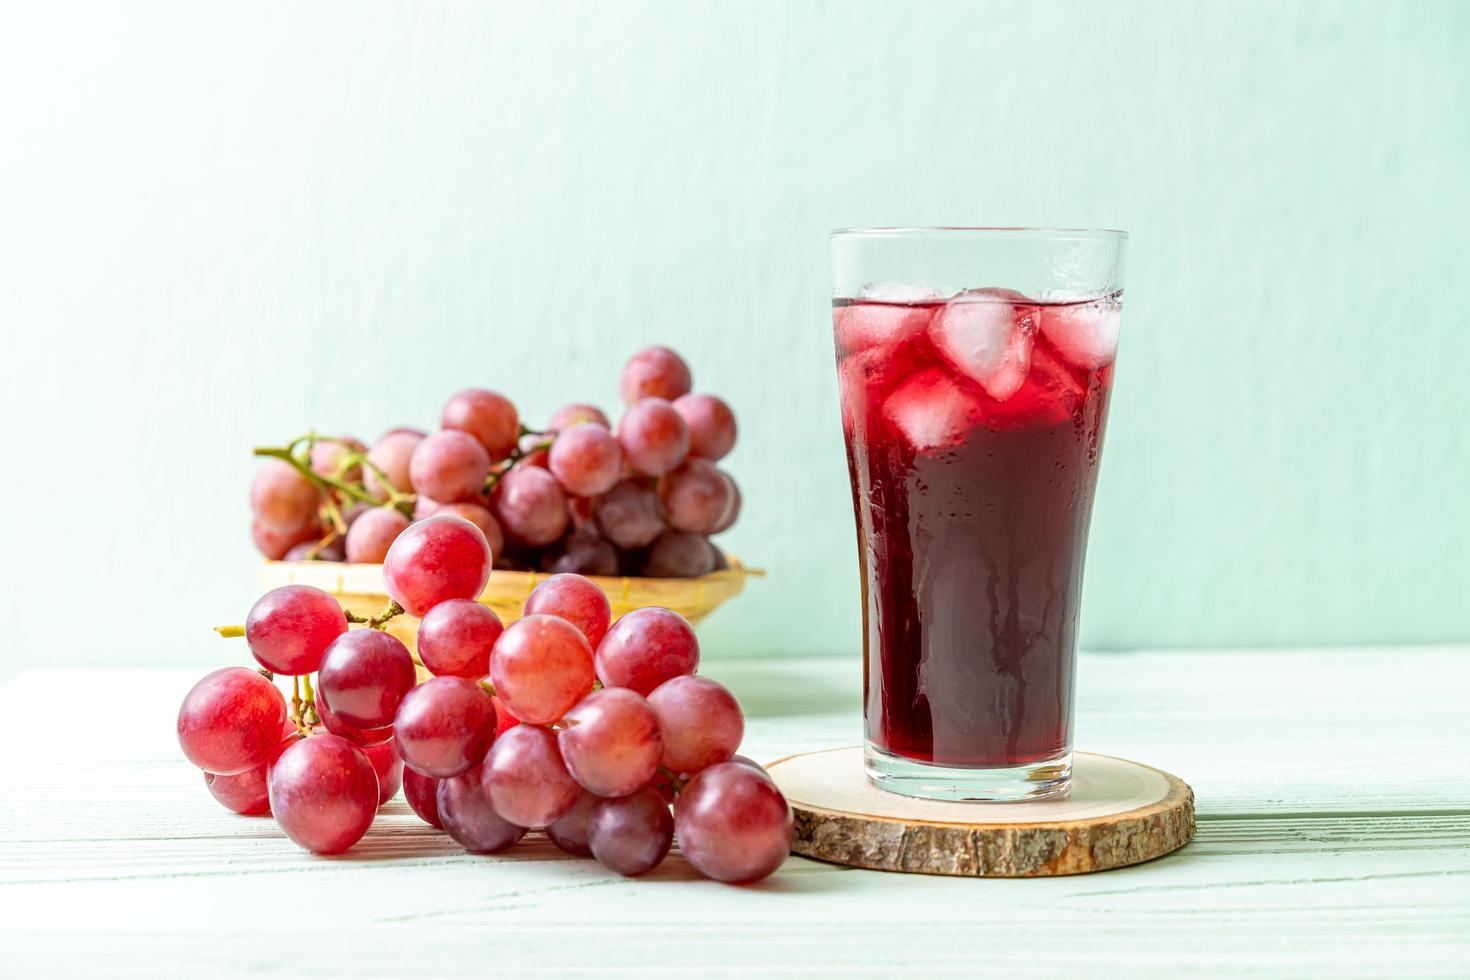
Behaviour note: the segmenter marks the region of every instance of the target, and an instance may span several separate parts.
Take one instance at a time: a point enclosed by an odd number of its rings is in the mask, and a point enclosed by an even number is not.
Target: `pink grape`
[[[527,433],[517,442],[522,456],[514,465],[515,468],[534,467],[545,469],[549,467],[549,443],[553,434],[533,433]]]
[[[453,598],[478,599],[488,581],[492,562],[490,550],[483,534],[470,522],[452,515],[437,515],[429,519],[413,524],[395,540],[383,562],[384,583],[389,596],[411,615],[422,618],[434,604]]]
[[[542,727],[518,725],[497,738],[486,758],[482,770],[485,788],[497,813],[511,823],[526,827],[544,827],[561,817],[576,801],[581,789],[568,773],[562,760],[555,735]]]
[[[313,444],[310,454],[310,466],[313,471],[323,476],[334,477],[350,483],[362,481],[362,467],[360,463],[343,469],[342,464],[346,457],[354,453],[366,453],[367,447],[355,438],[348,437],[341,439],[322,439]]]
[[[575,424],[561,431],[550,448],[548,462],[549,470],[567,492],[584,497],[591,497],[607,492],[618,482],[623,466],[622,449],[607,427],[593,422]]]
[[[591,857],[592,853],[587,838],[587,822],[592,809],[603,799],[583,790],[579,794],[575,803],[557,820],[547,825],[545,829],[548,837],[558,848],[567,853],[582,857]]]
[[[271,768],[268,779],[271,812],[287,836],[301,847],[318,854],[335,854],[346,850],[362,838],[372,823],[379,799],[378,777],[372,764],[361,749],[339,736],[323,734],[303,739],[284,751]]]
[[[411,457],[421,441],[425,438],[423,434],[414,430],[399,429],[391,431],[383,435],[366,457],[370,465],[365,467],[364,482],[366,491],[376,499],[387,500],[389,493],[389,488],[378,475],[379,470],[392,485],[392,489],[403,494],[414,492],[410,468]]]
[[[404,765],[391,740],[363,748],[364,753],[373,767],[378,780],[378,806],[383,805],[395,796],[403,783]]]
[[[250,488],[250,503],[256,518],[265,526],[278,532],[287,534],[318,525],[318,508],[321,502],[321,495],[316,486],[289,463],[282,459],[266,458],[255,475]]]
[[[691,373],[686,363],[673,351],[667,348],[655,346],[636,352],[625,365],[620,384],[620,394],[626,406],[645,398],[656,397],[672,401],[690,392],[692,384]]]
[[[592,528],[574,533],[566,540],[560,554],[554,554],[548,570],[554,573],[571,573],[596,576],[616,576],[619,572],[618,551]]]
[[[703,535],[670,530],[660,535],[644,558],[640,570],[644,576],[652,578],[692,578],[707,574],[717,568],[717,555],[714,548]]]
[[[740,763],[731,762],[714,765],[695,775],[681,792],[675,807],[676,831],[683,855],[700,873],[721,882],[742,883],[762,879],[780,867],[791,850],[794,823],[791,809],[775,784],[764,774]]]
[[[727,688],[708,678],[687,675],[673,678],[658,687],[647,699],[657,718],[663,742],[662,765],[677,773],[696,773],[712,765],[730,761],[744,736],[743,713],[736,698]]]
[[[345,556],[350,563],[378,564],[383,562],[394,541],[410,526],[410,521],[396,509],[388,507],[377,507],[362,515],[349,527],[345,543]]]
[[[488,607],[471,599],[451,599],[436,605],[427,612],[419,625],[416,645],[419,656],[425,668],[437,676],[451,675],[477,680],[488,675],[491,651],[504,628],[498,616]]]
[[[541,547],[556,541],[564,532],[569,521],[565,493],[551,472],[541,468],[516,466],[500,478],[492,497],[494,512],[507,536],[518,543],[531,547]]]
[[[371,728],[363,728],[349,723],[339,717],[332,711],[322,690],[316,691],[315,710],[322,725],[327,731],[340,736],[364,748],[381,744],[391,739],[394,734],[393,725]]]
[[[411,426],[395,426],[382,433],[379,438],[380,443],[384,439],[391,435],[404,434],[416,436],[422,438],[427,436],[428,432],[422,428]]]
[[[529,724],[547,724],[558,720],[591,689],[594,681],[593,652],[586,638],[573,624],[556,616],[528,615],[508,627],[496,643],[491,658],[490,673],[497,695],[518,718]]]
[[[359,629],[340,635],[327,649],[318,674],[318,687],[336,715],[349,724],[363,728],[376,728],[392,724],[400,702],[405,694],[414,687],[417,679],[412,656],[402,641],[384,631],[373,629]]]
[[[440,425],[445,429],[463,431],[473,436],[493,459],[502,459],[508,456],[517,443],[521,431],[517,410],[509,400],[496,392],[480,389],[467,389],[452,396],[443,408]]]
[[[592,692],[571,710],[564,719],[566,726],[558,735],[558,743],[568,770],[576,781],[587,791],[603,797],[621,797],[635,792],[653,777],[662,754],[662,744],[656,717],[645,699],[632,691],[610,688]]]
[[[617,439],[629,466],[636,472],[656,477],[672,471],[686,459],[689,447],[689,433],[683,419],[668,401],[661,398],[644,398],[627,409],[618,425]]]
[[[437,806],[437,790],[440,780],[420,774],[405,766],[402,776],[402,783],[405,799],[415,814],[426,823],[436,828],[443,829]]]
[[[763,776],[770,778],[764,767],[759,763],[747,756],[737,754],[728,761],[737,764],[744,765]]]
[[[605,414],[595,406],[583,403],[574,403],[563,407],[552,416],[548,429],[554,432],[558,432],[580,423],[593,422],[610,430],[611,426]]]
[[[251,816],[268,815],[270,811],[267,783],[267,766],[261,765],[234,775],[223,776],[210,773],[203,774],[209,792],[222,805],[237,814]]]
[[[317,540],[308,540],[292,546],[283,557],[283,561],[310,561],[339,562],[347,559],[343,538],[339,537],[319,547]]]
[[[466,773],[480,764],[496,736],[496,713],[490,696],[475,683],[461,677],[435,677],[414,688],[402,699],[394,724],[396,746],[407,766],[422,775],[442,779]]]
[[[265,558],[275,561],[283,559],[294,546],[303,543],[313,543],[320,537],[322,530],[319,524],[311,524],[284,532],[280,531],[265,524],[257,517],[252,520],[251,532],[253,541],[256,547]]]
[[[273,751],[279,744],[287,715],[285,699],[277,688],[261,674],[243,667],[230,667],[217,670],[205,676],[187,694],[177,715],[176,730],[181,747],[188,760],[202,770],[219,775],[234,775],[268,762]]]
[[[411,481],[417,491],[439,501],[452,502],[472,498],[485,484],[491,465],[490,455],[473,435],[453,429],[445,429],[422,440],[414,450],[410,462]]]
[[[596,522],[603,535],[615,546],[626,549],[642,548],[651,543],[666,527],[662,502],[657,492],[645,484],[625,479],[597,501],[594,508]]]
[[[731,495],[731,503],[720,523],[711,532],[717,534],[729,529],[739,517],[742,501],[738,485],[728,474],[721,471],[721,475],[729,484]]]
[[[524,836],[525,829],[506,821],[496,813],[484,786],[479,770],[475,769],[458,776],[442,780],[437,791],[437,808],[444,830],[470,853],[494,853],[510,847]]]
[[[607,688],[628,688],[645,696],[673,677],[695,673],[699,662],[699,644],[688,621],[674,611],[659,607],[645,607],[628,612],[612,626],[598,648],[595,659],[598,677]]]
[[[492,561],[504,552],[504,534],[498,522],[488,508],[476,503],[460,502],[440,506],[437,513],[461,517],[469,521],[479,528],[485,537],[492,556]]]
[[[720,527],[734,503],[734,486],[712,462],[692,457],[665,479],[662,494],[669,525],[677,530],[702,534],[710,534]]]
[[[673,405],[684,419],[690,433],[690,455],[716,461],[727,456],[736,442],[737,430],[734,413],[724,401],[714,396],[705,394],[687,394],[674,400]]]
[[[588,845],[594,857],[605,866],[625,876],[639,876],[656,867],[668,853],[674,837],[674,820],[666,803],[652,789],[644,788],[628,796],[600,801],[591,810],[586,826]]]
[[[276,673],[294,675],[314,673],[319,667],[326,649],[331,642],[347,631],[347,621],[341,607],[333,597],[320,589],[303,585],[288,585],[271,590],[255,602],[247,616],[245,627],[246,640],[253,656],[263,666]]]
[[[580,630],[592,649],[596,648],[608,630],[611,620],[611,606],[604,592],[595,583],[580,575],[563,573],[551,576],[536,586],[526,601],[523,611],[524,615],[543,614],[557,616],[570,622]]]

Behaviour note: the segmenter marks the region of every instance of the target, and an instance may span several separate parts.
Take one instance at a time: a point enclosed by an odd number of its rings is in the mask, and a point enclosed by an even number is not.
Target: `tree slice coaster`
[[[1168,853],[1186,844],[1195,834],[1194,797],[1189,786],[1173,775],[1131,761],[1088,753],[1074,753],[1070,797],[1058,800],[994,803],[930,801],[889,793],[874,786],[866,777],[860,746],[793,755],[767,767],[796,814],[794,853],[829,862],[878,870],[962,876],[1022,877],[1079,874],[1136,864]]]

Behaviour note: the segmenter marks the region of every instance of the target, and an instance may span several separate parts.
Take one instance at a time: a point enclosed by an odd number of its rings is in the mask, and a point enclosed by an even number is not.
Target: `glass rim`
[[[957,236],[1037,238],[1064,240],[1127,240],[1128,232],[1114,229],[1010,226],[899,226],[847,227],[832,229],[828,237],[905,238],[927,236]]]

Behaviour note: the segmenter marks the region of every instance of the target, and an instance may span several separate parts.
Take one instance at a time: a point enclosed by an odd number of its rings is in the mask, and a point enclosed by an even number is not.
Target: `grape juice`
[[[872,748],[909,760],[954,768],[1007,768],[1055,761],[1070,751],[1076,627],[1086,541],[1120,321],[1121,294],[1063,303],[1038,302],[1007,289],[977,289],[949,299],[904,294],[901,301],[875,296],[835,302],[834,317],[843,418],[855,506],[864,601],[866,729]]]

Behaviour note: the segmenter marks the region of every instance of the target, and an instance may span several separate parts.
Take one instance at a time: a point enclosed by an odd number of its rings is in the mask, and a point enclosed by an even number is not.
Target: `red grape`
[[[620,384],[620,392],[625,405],[630,405],[646,397],[659,397],[670,401],[689,393],[693,384],[689,368],[678,354],[668,348],[655,346],[636,352],[625,365]]]
[[[573,573],[581,575],[614,576],[619,573],[618,553],[611,543],[604,539],[591,527],[572,535],[566,540],[560,554],[553,554],[548,570],[554,573]]]
[[[567,770],[585,790],[604,797],[619,797],[635,792],[653,777],[662,754],[662,744],[655,714],[645,699],[632,691],[609,688],[592,692],[565,716],[566,728],[559,733],[558,741]]]
[[[327,649],[318,673],[318,687],[334,713],[348,724],[364,728],[377,728],[392,724],[401,699],[415,684],[417,679],[412,656],[404,644],[391,634],[375,629],[359,629],[340,635]]]
[[[383,562],[390,548],[399,535],[409,527],[410,521],[396,509],[388,507],[377,507],[362,515],[349,527],[345,542],[345,555],[348,562],[374,564]]]
[[[690,455],[716,461],[728,455],[736,442],[737,430],[735,417],[728,404],[715,396],[704,394],[687,394],[674,400],[673,405],[684,419],[690,433]]]
[[[660,476],[673,470],[685,460],[689,447],[689,433],[683,419],[668,401],[661,398],[644,398],[627,409],[618,425],[617,438],[629,465],[634,471],[651,476]]]
[[[189,761],[202,770],[219,775],[233,775],[266,763],[279,743],[287,715],[285,699],[274,685],[259,673],[243,667],[230,667],[214,671],[198,682],[187,694],[177,715],[176,730],[180,745]]]
[[[576,626],[566,620],[551,615],[528,615],[508,627],[496,643],[491,658],[491,677],[497,694],[517,717],[530,724],[547,724],[558,720],[591,689],[594,681],[593,652],[587,640]]]
[[[315,701],[315,710],[322,725],[327,731],[340,736],[364,748],[380,744],[392,738],[394,733],[392,725],[373,728],[364,728],[350,724],[332,712],[323,690],[317,690]]]
[[[488,607],[472,599],[451,599],[433,606],[423,617],[417,632],[417,650],[424,667],[437,676],[456,675],[475,681],[488,675],[491,650],[504,628],[498,616]]]
[[[520,432],[518,412],[510,401],[498,393],[481,389],[468,389],[455,394],[445,405],[441,418],[441,426],[448,430],[460,430],[473,436],[493,459],[504,459],[516,445]]]
[[[642,548],[651,543],[666,527],[661,499],[655,490],[645,484],[625,479],[597,500],[594,509],[597,524],[604,536],[617,547],[627,549]]]
[[[257,517],[252,520],[251,532],[254,544],[264,557],[270,560],[282,560],[297,544],[314,542],[323,534],[319,524],[309,524],[303,527],[282,532],[265,524]]]
[[[535,587],[526,601],[523,611],[524,615],[542,614],[558,616],[580,629],[592,649],[596,648],[607,631],[611,620],[611,606],[605,594],[597,585],[581,575],[563,573],[551,576]]]
[[[768,778],[770,777],[763,766],[747,756],[736,754],[729,761],[736,764],[744,765],[764,776]]]
[[[289,838],[310,852],[332,855],[347,850],[367,832],[379,802],[378,776],[363,750],[337,735],[322,734],[303,739],[284,751],[270,770],[268,779],[270,806],[275,819]]]
[[[643,559],[640,570],[644,576],[652,578],[690,578],[702,576],[714,570],[718,564],[716,550],[703,535],[670,530],[660,535]]]
[[[495,737],[497,738],[505,732],[521,723],[498,696],[491,695],[491,700],[496,713],[496,724]]]
[[[286,534],[319,525],[318,508],[321,502],[321,496],[315,485],[284,459],[266,458],[256,474],[250,487],[250,503],[256,518],[263,525],[275,531]]]
[[[252,654],[258,662],[275,673],[291,675],[309,674],[318,670],[328,644],[347,631],[347,621],[340,605],[331,595],[317,588],[301,585],[288,585],[271,590],[255,602],[247,616],[245,627],[246,639]]]
[[[687,461],[664,480],[662,495],[669,525],[678,530],[702,534],[710,534],[720,527],[734,504],[734,485],[714,464],[705,459],[693,458]]]
[[[387,500],[389,489],[378,476],[379,469],[397,492],[406,494],[414,491],[410,468],[411,458],[416,448],[425,437],[421,432],[400,429],[391,431],[383,435],[367,456],[369,466],[365,467],[364,482],[366,491],[378,500]]]
[[[396,795],[403,781],[404,765],[391,740],[362,749],[364,753],[373,767],[378,780],[379,789],[378,798],[378,806],[387,802]]]
[[[506,534],[514,541],[532,547],[540,547],[556,541],[564,532],[569,521],[565,494],[554,476],[544,468],[516,466],[500,478],[492,497],[494,512]]]
[[[483,534],[470,522],[452,515],[439,515],[412,525],[395,540],[383,562],[383,575],[388,595],[413,616],[421,617],[435,604],[453,598],[477,599],[487,583],[491,568],[491,552]]]
[[[576,802],[581,789],[567,772],[562,760],[555,735],[543,728],[521,724],[511,729],[497,739],[486,757],[482,770],[486,790],[497,813],[511,823],[526,827],[544,827],[558,819]]]
[[[313,471],[323,476],[337,478],[353,484],[362,480],[362,467],[359,462],[343,470],[342,465],[344,458],[353,453],[366,453],[366,447],[357,439],[348,437],[343,439],[325,439],[315,442],[312,446],[310,454],[310,466]]]
[[[715,880],[734,883],[752,882],[773,873],[785,860],[793,840],[793,814],[784,797],[768,777],[744,764],[732,762],[712,766],[693,776],[680,795],[675,808],[676,830],[683,855],[699,872]]]
[[[405,798],[413,812],[426,823],[440,829],[444,828],[437,809],[437,790],[440,780],[433,777],[423,775],[405,767],[402,776],[402,785]]]
[[[659,607],[645,607],[628,612],[614,624],[599,646],[596,655],[597,675],[605,687],[631,689],[645,696],[671,678],[696,672],[699,661],[699,646],[692,627],[677,612]]]
[[[518,446],[522,455],[514,464],[514,468],[537,467],[544,469],[549,468],[549,448],[550,436],[542,433],[526,433],[519,441]]]
[[[728,474],[721,471],[722,478],[729,484],[731,495],[731,503],[722,519],[712,532],[717,534],[729,529],[735,523],[739,516],[742,500],[738,485]]]
[[[292,546],[283,557],[283,561],[322,561],[337,562],[344,561],[346,556],[344,540],[341,536],[319,547],[316,539],[301,542]]]
[[[470,853],[494,853],[510,847],[524,836],[525,829],[506,821],[495,812],[482,781],[480,772],[476,769],[455,777],[441,780],[437,792],[437,808],[444,830]]]
[[[203,774],[210,793],[221,805],[238,814],[252,816],[266,815],[270,813],[267,783],[267,766],[261,765],[237,774],[225,776],[208,773]]]
[[[456,516],[466,519],[479,528],[485,537],[492,556],[492,561],[504,551],[504,536],[498,521],[487,508],[477,503],[460,502],[438,506],[437,513]]]
[[[610,424],[605,414],[595,406],[583,403],[574,403],[563,407],[554,414],[547,428],[555,432],[563,430],[580,423],[592,422],[610,429]]]
[[[591,810],[586,825],[586,834],[589,848],[596,859],[605,866],[625,876],[638,876],[656,867],[666,856],[673,841],[674,821],[667,804],[657,793],[647,787],[627,796],[599,801]]]
[[[623,461],[620,445],[607,427],[587,421],[562,430],[549,450],[548,469],[567,492],[589,498],[604,493],[617,483],[621,474]]]
[[[414,688],[402,699],[394,724],[396,746],[407,766],[420,774],[442,779],[467,772],[480,764],[496,735],[496,715],[490,696],[475,683],[460,677],[435,677]]]
[[[380,442],[389,436],[399,434],[406,434],[415,436],[419,438],[423,438],[427,436],[428,432],[422,428],[411,426],[395,426],[382,433],[379,438]]]
[[[592,809],[600,802],[601,798],[583,790],[579,794],[574,804],[557,820],[547,825],[545,829],[548,837],[557,847],[567,853],[582,857],[591,857],[592,853],[587,840],[587,822]]]
[[[484,485],[490,469],[491,459],[484,447],[471,434],[453,429],[447,429],[431,435],[420,442],[413,452],[410,464],[411,481],[418,492],[440,501],[450,502],[471,499]]]
[[[647,699],[658,721],[663,743],[662,764],[676,773],[696,773],[712,765],[730,760],[739,746],[744,730],[743,714],[736,698],[725,687],[710,679],[687,675],[673,678],[658,687]]]

